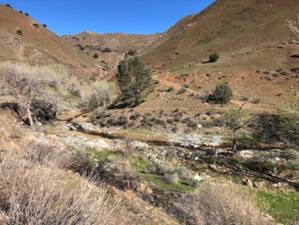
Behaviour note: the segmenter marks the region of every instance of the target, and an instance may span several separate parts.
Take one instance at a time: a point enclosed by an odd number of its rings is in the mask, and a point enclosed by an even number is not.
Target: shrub
[[[26,14],[24,15],[29,17],[30,15],[28,13],[24,13]]]
[[[23,11],[20,10],[19,13],[22,14],[23,14]]]
[[[12,9],[12,6],[10,4],[6,4],[6,8],[7,7]]]
[[[112,52],[111,48],[106,47],[107,48],[105,48],[101,51],[104,53],[111,53]]]
[[[130,49],[127,54],[127,55],[131,56],[135,56],[137,53],[137,51],[135,50]]]
[[[22,30],[21,29],[17,29],[16,34],[17,32],[17,34],[22,36],[23,34]]]
[[[212,63],[217,62],[219,58],[219,55],[216,53],[212,54],[209,56],[209,62]]]
[[[47,25],[45,24],[42,25],[44,26],[42,27],[47,28]]]
[[[233,135],[233,150],[236,151],[237,149],[237,132],[245,126],[249,120],[249,116],[248,113],[242,110],[242,107],[238,108],[232,108],[227,111],[224,115],[223,117],[223,121],[227,128],[228,128],[232,131]]]
[[[85,47],[80,44],[76,44],[77,47],[82,51],[86,50],[85,49]]]
[[[39,28],[39,24],[35,23],[33,23],[33,26],[37,28]]]
[[[205,225],[228,225],[232,224],[253,225],[268,225],[273,224],[267,220],[258,209],[255,199],[247,193],[241,190],[241,188],[236,185],[232,184],[211,184],[207,187],[203,187],[198,190],[193,196],[186,196],[182,201],[175,203],[181,208],[185,211],[197,218],[198,224]]]
[[[295,144],[299,146],[299,93],[296,89],[289,97],[287,104],[278,111],[278,132],[282,140],[290,142]]]
[[[179,181],[179,177],[177,173],[172,173],[174,174],[165,174],[164,177],[165,181],[169,183],[178,183]]]
[[[115,98],[115,86],[111,83],[110,83],[102,81],[101,82],[97,82],[90,87],[86,87],[84,92],[83,93],[83,98],[82,107],[89,111],[91,111],[100,107],[105,107],[112,103]]]
[[[117,80],[121,91],[121,95],[120,98],[122,102],[126,105],[135,106],[141,103],[148,93],[148,91],[151,86],[152,82],[150,70],[146,69],[142,61],[138,57],[134,57],[127,60],[121,61],[118,66]]]
[[[226,104],[230,102],[233,96],[233,92],[229,85],[225,83],[220,83],[222,84],[218,84],[212,94],[209,95],[207,99],[209,100],[207,101],[213,102],[219,104]]]
[[[57,109],[57,105],[55,102],[51,102],[47,99],[43,98],[45,99],[34,99],[31,104],[30,109],[32,113],[32,116],[37,120],[41,122],[48,122],[53,120],[56,119]]]
[[[87,182],[82,181],[66,172],[55,168],[46,168],[39,166],[34,167],[25,161],[11,160],[7,159],[1,162],[0,167],[0,187],[1,209],[5,212],[4,224],[16,224],[20,225],[35,224],[54,225],[63,224],[67,225],[74,224],[81,225],[104,224],[117,224],[115,218],[111,215],[113,209],[106,204],[105,194],[98,191]],[[120,220],[118,223],[122,223]]]
[[[99,56],[96,52],[93,56],[93,58],[98,59],[99,57]]]

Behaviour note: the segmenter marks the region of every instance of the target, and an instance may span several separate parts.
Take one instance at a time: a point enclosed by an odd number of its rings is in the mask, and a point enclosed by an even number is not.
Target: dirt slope
[[[30,17],[20,13],[9,7],[2,5],[0,7],[0,49],[1,47],[0,58],[1,61],[14,61],[27,62],[32,64],[43,65],[56,63],[63,64],[70,68],[73,71],[85,75],[101,75],[100,68],[92,58],[80,52],[69,43],[65,41],[47,29],[47,28],[35,21]]]
[[[222,67],[229,67],[237,65],[246,68],[253,65],[260,65],[270,69],[276,66],[289,65],[293,63],[285,58],[291,53],[286,51],[283,44],[288,40],[289,31],[287,24],[287,19],[294,19],[299,11],[299,5],[297,0],[244,0],[240,1],[232,0],[218,0],[199,14],[185,17],[174,26],[160,39],[143,51],[144,59],[148,64],[157,68],[178,68],[185,64],[190,63],[196,66],[207,60],[209,55],[215,52],[219,54],[223,63]],[[277,57],[278,54],[282,56]]]

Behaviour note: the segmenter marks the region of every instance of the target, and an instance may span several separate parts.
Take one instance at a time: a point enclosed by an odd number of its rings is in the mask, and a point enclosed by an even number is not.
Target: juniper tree
[[[152,79],[151,78],[151,74],[149,70],[145,68],[145,66],[141,60],[137,57],[133,57],[135,58],[130,58],[126,60],[121,61],[118,67],[117,79],[121,92],[121,99],[126,105],[135,106],[141,103],[148,92],[149,87],[150,89]]]

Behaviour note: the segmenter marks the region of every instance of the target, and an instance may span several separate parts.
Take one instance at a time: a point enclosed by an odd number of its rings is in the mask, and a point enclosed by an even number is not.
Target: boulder
[[[138,141],[133,141],[130,143],[130,147],[134,149],[134,150],[143,151],[147,150],[149,147],[150,146],[146,143]]]

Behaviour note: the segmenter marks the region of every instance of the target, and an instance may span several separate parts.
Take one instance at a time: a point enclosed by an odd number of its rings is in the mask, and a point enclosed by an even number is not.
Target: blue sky
[[[17,10],[21,10],[28,13],[39,22],[47,24],[50,29],[59,35],[70,34],[75,34],[84,31],[93,31],[99,33],[106,33],[121,32],[128,33],[147,34],[165,31],[183,17],[192,14],[199,12],[215,1],[213,0],[7,0],[2,3],[9,3]]]

